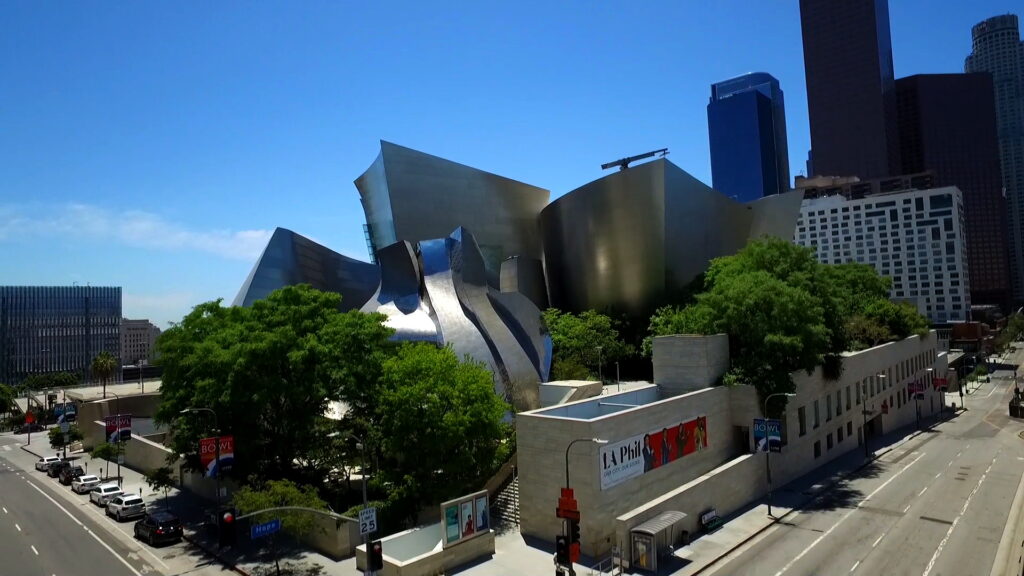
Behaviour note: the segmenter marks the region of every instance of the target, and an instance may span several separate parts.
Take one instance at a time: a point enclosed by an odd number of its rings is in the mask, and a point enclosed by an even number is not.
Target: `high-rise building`
[[[147,319],[134,320],[124,318],[121,323],[121,352],[120,357],[123,363],[131,363],[139,365],[144,361],[151,363],[154,359],[154,349],[161,330]]]
[[[965,61],[965,72],[988,72],[993,79],[1002,179],[1002,183],[1009,206],[1008,213],[1010,237],[1010,275],[1014,298],[1017,303],[1024,301],[1024,46],[1021,42],[1017,15],[1007,14],[988,19],[972,27],[972,51]]]
[[[16,386],[32,373],[60,372],[73,372],[91,381],[90,367],[93,359],[104,350],[116,358],[120,357],[120,327],[122,307],[121,287],[58,286],[54,287],[24,286],[0,286],[0,382]],[[114,380],[121,380],[119,368]]]
[[[826,264],[857,262],[872,265],[880,275],[891,278],[891,299],[912,303],[933,324],[968,320],[971,304],[964,236],[962,194],[954,187],[941,188],[885,193],[852,200],[840,195],[804,199],[794,238],[797,244],[814,248],[817,259]]]
[[[904,173],[933,172],[936,186],[955,186],[962,191],[966,229],[966,244],[970,275],[971,300],[974,305],[997,305],[1007,310],[1011,304],[1006,200],[1003,196],[992,79],[989,74],[925,74],[897,80],[898,120],[903,168]]]
[[[811,138],[811,167],[814,175],[855,176],[865,179],[896,174],[900,169],[893,65],[887,0],[799,0]]]
[[[715,189],[739,201],[746,202],[770,195],[784,192],[790,189],[788,154],[783,93],[777,79],[766,73],[751,73],[711,85],[711,99],[707,108],[713,185]]]

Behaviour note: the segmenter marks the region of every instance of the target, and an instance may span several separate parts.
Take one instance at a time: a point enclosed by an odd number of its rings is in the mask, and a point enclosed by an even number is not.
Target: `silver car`
[[[94,487],[89,493],[90,501],[99,506],[105,506],[112,499],[122,493],[121,487],[114,483],[109,483]]]
[[[71,487],[74,492],[78,494],[84,494],[89,492],[100,484],[101,480],[95,475],[84,475],[74,479],[73,478]]]
[[[119,522],[126,518],[144,515],[145,511],[145,505],[143,500],[140,496],[132,494],[121,494],[111,499],[106,506],[106,515],[115,517]]]

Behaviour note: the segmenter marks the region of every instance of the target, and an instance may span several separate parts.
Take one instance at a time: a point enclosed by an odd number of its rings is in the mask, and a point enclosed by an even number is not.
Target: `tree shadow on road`
[[[798,494],[804,498],[811,497],[800,508],[806,511],[828,511],[854,507],[864,499],[865,495],[862,491],[852,485],[855,481],[871,478],[877,478],[889,468],[886,463],[874,460],[856,470],[843,475],[837,474],[811,486]]]

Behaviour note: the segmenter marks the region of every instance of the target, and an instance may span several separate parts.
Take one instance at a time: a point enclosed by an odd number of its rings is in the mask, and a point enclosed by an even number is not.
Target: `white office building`
[[[955,186],[924,190],[911,190],[880,194],[851,200],[839,195],[803,200],[794,240],[798,245],[814,248],[818,261],[828,264],[858,262],[871,265],[882,275],[892,279],[891,299],[912,303],[933,324],[968,320],[970,308],[970,297],[965,248],[962,194]]]

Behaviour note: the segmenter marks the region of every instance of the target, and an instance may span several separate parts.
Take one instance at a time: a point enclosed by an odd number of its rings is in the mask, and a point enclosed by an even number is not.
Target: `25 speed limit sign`
[[[376,507],[373,507],[361,509],[359,513],[360,534],[365,535],[377,531]]]

